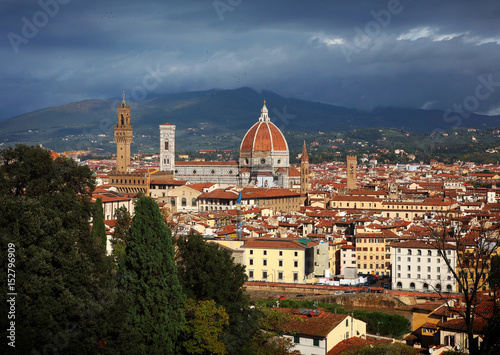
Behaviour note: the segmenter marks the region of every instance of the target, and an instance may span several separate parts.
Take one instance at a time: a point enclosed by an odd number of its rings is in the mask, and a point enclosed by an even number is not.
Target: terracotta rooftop
[[[286,333],[290,333],[298,336],[303,335],[321,337],[327,337],[329,333],[343,321],[348,316],[344,314],[336,314],[324,311],[310,310],[313,313],[302,314],[298,311],[309,311],[304,309],[296,310],[298,309],[282,308],[274,308],[271,310],[276,311],[285,312],[291,316],[291,321],[283,321],[279,326],[280,330]]]
[[[300,250],[306,249],[306,246],[296,240],[284,238],[272,238],[268,239],[260,238],[249,238],[245,242],[240,248],[262,248],[285,249],[302,249]]]
[[[271,122],[257,122],[248,130],[242,141],[240,148],[240,152],[263,151],[288,151],[288,145],[281,131]]]

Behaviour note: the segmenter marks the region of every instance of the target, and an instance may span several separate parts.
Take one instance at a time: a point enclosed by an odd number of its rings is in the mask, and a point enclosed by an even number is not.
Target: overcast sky
[[[124,90],[130,100],[141,101],[144,96],[215,88],[230,89],[248,86],[258,90],[271,90],[283,96],[366,109],[382,106],[448,109],[460,104],[468,111],[500,115],[500,1],[450,1],[377,1],[209,0],[198,1],[146,0],[1,0],[0,5],[0,25],[2,36],[0,44],[0,120],[41,108],[92,98],[118,98]]]

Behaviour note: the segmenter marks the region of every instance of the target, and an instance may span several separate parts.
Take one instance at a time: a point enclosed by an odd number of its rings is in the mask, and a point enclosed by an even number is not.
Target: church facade
[[[247,131],[240,145],[240,155],[238,161],[220,162],[200,162],[178,161],[172,166],[167,163],[175,157],[175,151],[173,151],[175,126],[168,123],[160,126],[160,159],[161,163],[160,170],[165,171],[172,169],[176,179],[183,180],[193,183],[213,182],[223,185],[267,187],[291,188],[300,184],[300,172],[289,164],[289,151],[287,142],[282,132],[272,123],[268,114],[268,110],[264,102],[258,121]]]

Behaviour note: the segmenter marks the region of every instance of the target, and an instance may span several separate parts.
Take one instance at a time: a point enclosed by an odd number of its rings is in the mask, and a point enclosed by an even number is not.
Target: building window
[[[249,254],[252,255],[253,255],[253,250],[249,250]]]
[[[187,203],[186,199],[184,196],[181,201],[182,207],[185,207]]]
[[[278,280],[282,281],[283,279],[283,272],[278,272]]]
[[[263,253],[263,255],[267,255],[267,250],[264,250]]]
[[[192,206],[196,206],[196,201],[198,200],[196,198],[192,198]]]
[[[278,266],[281,267],[283,266],[283,260],[278,260]]]
[[[174,206],[175,206],[175,199],[173,196],[171,199],[171,205]]]
[[[249,265],[253,265],[253,258],[251,259],[249,259]]]
[[[300,337],[296,336],[294,336],[294,342],[295,344],[299,344],[300,342]]]
[[[253,270],[249,270],[249,278],[251,281],[254,277],[254,273]]]
[[[267,276],[267,271],[263,271],[262,274],[262,278],[263,280],[267,280],[268,274]]]
[[[296,257],[298,256],[298,252],[296,250],[294,253],[295,258]]]
[[[298,266],[298,261],[296,260],[294,260],[294,267],[297,268]]]
[[[319,346],[320,341],[318,340],[320,339],[313,339],[313,346]]]
[[[263,259],[263,266],[267,266],[267,259]]]
[[[283,255],[283,251],[279,251],[279,256],[282,256]]]

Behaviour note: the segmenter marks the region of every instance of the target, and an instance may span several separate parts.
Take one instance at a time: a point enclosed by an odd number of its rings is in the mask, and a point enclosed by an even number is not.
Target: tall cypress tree
[[[67,354],[88,353],[95,351],[95,344],[104,336],[103,313],[103,299],[107,297],[108,285],[113,268],[110,258],[105,256],[100,246],[91,236],[89,221],[92,209],[90,193],[96,185],[89,167],[79,166],[71,159],[61,158],[53,159],[48,151],[43,148],[20,145],[14,148],[0,150],[0,258],[2,262],[0,277],[0,289],[5,296],[7,292],[7,255],[8,245],[13,245],[15,250],[15,263],[12,268],[15,272],[15,286],[10,292],[16,292],[16,353],[63,353]],[[6,339],[8,317],[0,317],[2,339]],[[0,353],[4,353],[7,342],[2,341]]]
[[[97,198],[97,199],[94,205],[92,230],[92,234],[95,240],[99,241],[99,242],[103,247],[106,251],[107,241],[106,230],[105,226],[104,219],[103,203],[101,198]]]
[[[182,311],[182,306],[184,299],[174,260],[174,249],[172,243],[170,230],[164,223],[158,206],[155,201],[148,197],[142,197],[137,200],[134,217],[131,224],[129,240],[126,245],[125,260],[122,269],[122,275],[125,287],[129,300],[129,316],[132,332],[131,336],[136,343],[134,351],[139,354],[154,353],[174,354],[178,352],[177,340],[182,330],[185,320]]]

